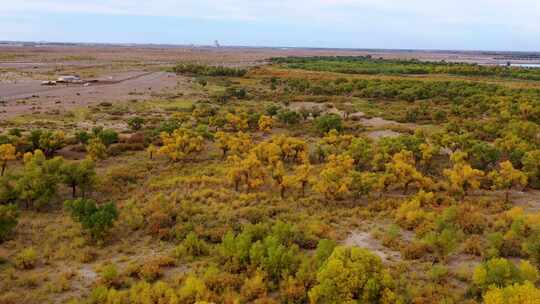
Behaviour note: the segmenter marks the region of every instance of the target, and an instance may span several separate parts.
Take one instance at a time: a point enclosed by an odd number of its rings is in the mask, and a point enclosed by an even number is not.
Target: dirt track
[[[3,104],[0,104],[0,118],[4,119],[27,113],[41,112],[56,109],[66,109],[71,107],[104,101],[115,101],[131,99],[135,98],[140,99],[148,97],[149,93],[162,90],[173,87],[176,83],[176,75],[164,72],[134,72],[125,75],[117,80],[110,79],[102,83],[96,83],[88,86],[78,85],[64,85],[53,87],[41,86],[39,81],[30,81],[14,84],[0,84],[0,101],[3,100]]]

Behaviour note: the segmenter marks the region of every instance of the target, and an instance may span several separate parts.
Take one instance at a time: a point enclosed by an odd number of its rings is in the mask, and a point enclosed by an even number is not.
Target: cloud
[[[63,13],[70,12],[106,14],[120,14],[204,18],[212,18],[242,20],[259,20],[278,21],[284,18],[291,18],[284,20],[294,22],[296,18],[311,20],[321,18],[328,18],[332,20],[345,20],[361,22],[364,15],[371,15],[375,13],[406,16],[419,18],[429,21],[439,21],[451,23],[461,22],[472,23],[478,22],[503,23],[510,25],[529,25],[540,26],[540,12],[537,8],[538,4],[535,0],[515,0],[511,2],[499,0],[449,0],[443,1],[411,0],[407,1],[385,0],[281,0],[173,0],[87,0],[83,1],[63,0],[21,0],[17,1],[5,1],[0,11],[13,12],[26,12],[30,11]]]

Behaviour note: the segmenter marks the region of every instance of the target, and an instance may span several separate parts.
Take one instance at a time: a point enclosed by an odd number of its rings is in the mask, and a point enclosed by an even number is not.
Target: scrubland
[[[271,64],[242,68],[183,63],[162,69],[175,74],[176,84],[166,91],[157,91],[140,98],[135,93],[127,100],[107,100],[57,113],[28,113],[2,121],[0,143],[0,303],[160,303],[540,303],[539,277],[540,255],[540,90],[534,70],[350,57],[276,58]]]

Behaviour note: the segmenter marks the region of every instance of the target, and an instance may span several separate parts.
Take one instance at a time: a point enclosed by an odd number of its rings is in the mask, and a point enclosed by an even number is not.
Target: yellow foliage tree
[[[250,189],[254,189],[264,184],[265,177],[266,175],[264,166],[256,156],[255,154],[251,153],[244,159],[242,159],[237,156],[230,156],[231,165],[227,173],[227,177],[233,184],[236,191],[239,191],[240,184],[244,183],[246,185],[248,192]]]
[[[305,197],[305,188],[307,187],[311,173],[312,173],[312,166],[307,162],[303,164],[296,167],[294,171],[294,179],[295,185],[298,185],[301,191],[301,195]]]
[[[88,155],[91,159],[95,161],[99,159],[105,159],[107,156],[107,151],[106,147],[100,139],[96,138],[93,138],[88,141],[86,148]]]
[[[460,195],[463,199],[467,195],[469,190],[475,190],[479,188],[481,182],[481,178],[484,177],[484,172],[480,170],[474,169],[465,161],[467,154],[459,151],[454,153],[451,157],[451,159],[454,164],[451,169],[446,169],[443,171],[444,175],[448,178],[448,184],[449,190]]]
[[[252,146],[252,142],[251,138],[248,134],[241,132],[234,134],[223,132],[219,131],[221,132],[217,132],[215,136],[217,145],[223,152],[223,158],[225,158],[229,152],[234,155],[240,156],[246,154],[250,150]]]
[[[427,143],[423,143],[418,147],[420,148],[421,158],[420,162],[426,171],[428,171],[431,169],[432,161],[433,157],[440,153],[440,149],[438,146],[431,144]]]
[[[317,143],[316,150],[319,158],[322,162],[328,155],[336,155],[341,154],[348,150],[352,143],[355,137],[351,135],[341,134],[334,129],[325,134],[325,136]]]
[[[171,160],[175,162],[179,161],[184,160],[191,155],[202,150],[204,142],[203,137],[192,131],[184,128],[180,128],[175,130],[171,135],[165,132],[161,133],[161,138],[163,142],[163,146],[159,149],[158,153],[167,156]]]
[[[16,158],[16,147],[10,144],[3,144],[1,145],[0,146],[0,156],[1,172],[0,176],[4,176],[5,170],[7,166],[8,161],[15,160]]]
[[[515,169],[510,161],[505,161],[499,164],[500,168],[498,171],[493,171],[489,173],[488,177],[493,183],[492,189],[505,190],[505,201],[509,202],[510,189],[519,185],[523,187],[527,185],[527,176],[521,170]]]
[[[354,160],[348,155],[343,154],[338,156],[334,155],[330,155],[328,159],[328,163],[326,164],[318,177],[314,180],[314,184],[313,186],[314,190],[323,195],[329,199],[343,199],[349,195],[353,178],[351,173],[352,173],[354,166]]]
[[[523,285],[516,284],[502,288],[497,288],[495,287],[486,292],[483,298],[485,304],[533,304],[540,303],[540,289],[536,288],[533,284],[529,282],[525,282]]]
[[[390,162],[386,164],[385,181],[385,185],[391,185],[393,184],[403,188],[405,194],[406,194],[410,185],[415,183],[418,188],[423,188],[424,186],[429,184],[428,179],[421,174],[416,168],[415,164],[415,160],[412,152],[405,150],[395,154]]]
[[[258,124],[259,130],[265,133],[266,133],[270,132],[273,127],[274,123],[274,121],[272,117],[264,115],[262,115],[259,119]]]
[[[285,162],[293,162],[302,163],[307,157],[308,148],[307,144],[304,140],[296,138],[283,135],[272,137],[271,141],[280,147],[281,151],[281,159]]]
[[[227,122],[227,128],[234,131],[242,131],[248,129],[248,121],[247,117],[244,116],[246,115],[239,114],[241,115],[236,115],[232,113],[227,113],[226,117],[225,118]]]

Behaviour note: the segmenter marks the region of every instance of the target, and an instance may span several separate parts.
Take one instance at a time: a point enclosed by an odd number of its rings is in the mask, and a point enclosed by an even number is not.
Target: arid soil
[[[88,86],[78,85],[60,85],[52,87],[41,86],[39,82],[28,82],[8,85],[4,84],[0,84],[0,99],[3,97],[4,101],[0,108],[0,118],[8,118],[27,113],[46,112],[50,110],[60,110],[93,103],[98,102],[109,102],[132,99],[142,99],[149,98],[152,92],[159,92],[175,86],[176,82],[176,75],[164,72],[154,72],[150,73],[140,72],[134,72],[135,77],[131,76],[125,80],[121,80],[115,83],[109,84],[93,84]]]

